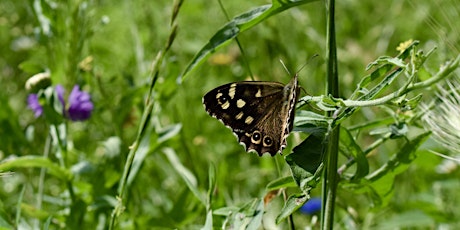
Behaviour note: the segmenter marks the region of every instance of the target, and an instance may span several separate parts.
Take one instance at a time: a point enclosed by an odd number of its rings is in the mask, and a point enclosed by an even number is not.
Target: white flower
[[[435,99],[430,106],[423,106],[425,113],[421,119],[426,123],[425,129],[432,131],[432,138],[451,152],[448,157],[439,153],[435,153],[458,165],[460,162],[460,83],[458,78],[451,81],[447,81],[447,87],[439,87],[439,90]]]

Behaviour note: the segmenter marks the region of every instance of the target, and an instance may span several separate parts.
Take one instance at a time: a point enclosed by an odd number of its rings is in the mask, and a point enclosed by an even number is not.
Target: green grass
[[[362,85],[368,89],[383,86],[380,82],[388,72],[382,65],[400,60],[384,58],[370,71],[365,66],[382,56],[395,57],[399,55],[396,46],[410,39],[420,41],[414,50],[427,54],[436,46],[423,65],[416,67],[415,82],[423,82],[438,73],[441,65],[459,56],[460,27],[458,23],[460,8],[452,1],[337,1],[335,20],[340,96],[348,102],[316,97],[326,93],[326,11],[323,1],[288,3],[273,14],[256,21],[250,18],[242,24],[238,39],[244,51],[244,57],[235,41],[224,36],[217,38],[226,45],[204,50],[205,58],[185,76],[180,77],[208,41],[228,22],[217,1],[184,1],[171,24],[174,1],[24,1],[2,0],[0,6],[0,138],[0,229],[107,229],[112,221],[114,229],[216,229],[226,226],[272,229],[289,227],[288,218],[275,223],[281,212],[285,216],[293,212],[292,221],[299,230],[309,226],[319,230],[320,220],[295,210],[298,204],[282,209],[290,195],[321,197],[321,180],[302,167],[316,160],[315,156],[301,154],[310,149],[322,147],[321,142],[313,140],[295,150],[291,160],[283,158],[307,137],[312,123],[298,124],[298,131],[290,135],[284,155],[272,157],[245,153],[228,128],[206,114],[200,100],[206,92],[225,83],[250,79],[247,64],[257,80],[287,82],[291,79],[278,60],[282,59],[292,73],[309,61],[299,74],[300,85],[314,100],[300,109],[299,119],[313,117],[307,110],[323,116],[322,108],[356,105],[359,93],[354,90],[363,78],[375,69],[380,77]],[[391,229],[398,228],[427,229],[447,227],[460,228],[458,166],[444,174],[436,171],[444,160],[429,151],[434,150],[455,157],[456,153],[440,145],[423,133],[426,123],[420,122],[421,107],[403,112],[404,107],[391,101],[343,113],[339,167],[347,165],[337,189],[334,224],[337,229]],[[66,145],[58,144],[46,117],[35,118],[27,105],[27,91],[24,86],[30,76],[45,71],[50,71],[53,85],[62,84],[68,93],[75,83],[91,94],[95,109],[90,120],[79,122],[65,122],[66,131],[61,139]],[[407,96],[408,104],[430,103],[435,96],[435,85],[423,85],[410,91],[399,91]],[[230,19],[270,2],[265,1],[222,1]],[[411,75],[408,67],[398,76],[374,98],[380,98],[400,90]],[[286,197],[281,193],[265,206],[262,200],[269,189],[284,188]],[[313,127],[327,128],[325,117],[317,117]],[[174,25],[177,29],[172,46],[166,50]],[[407,51],[406,62],[423,60]],[[384,141],[380,146],[370,147],[377,141]],[[294,181],[310,184],[297,187]],[[447,76],[441,75],[439,83],[443,84]],[[130,174],[123,179],[124,169]]]

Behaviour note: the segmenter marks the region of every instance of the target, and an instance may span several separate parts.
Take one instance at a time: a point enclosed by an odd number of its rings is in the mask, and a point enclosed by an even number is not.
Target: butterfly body
[[[216,88],[207,93],[203,98],[203,103],[207,112],[212,116],[220,120],[225,125],[232,129],[233,133],[237,136],[238,140],[245,148],[249,152],[255,152],[261,157],[265,152],[273,156],[278,152],[281,152],[286,145],[286,137],[292,129],[295,107],[299,92],[297,75],[286,85],[277,82],[259,81],[248,81],[236,82],[223,85]]]

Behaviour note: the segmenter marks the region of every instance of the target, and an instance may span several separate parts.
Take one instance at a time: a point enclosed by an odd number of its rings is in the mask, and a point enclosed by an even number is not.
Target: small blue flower
[[[81,91],[78,85],[75,85],[72,91],[69,96],[68,100],[69,104],[68,108],[66,107],[66,103],[64,99],[64,95],[65,91],[62,85],[56,85],[55,90],[59,100],[61,103],[65,111],[63,111],[66,117],[73,121],[81,121],[89,119],[90,116],[94,107],[91,101],[91,96],[87,92]],[[27,100],[29,108],[34,111],[35,117],[40,117],[43,113],[43,107],[40,103],[38,94],[30,94]]]
[[[320,211],[321,209],[321,198],[311,198],[300,208],[300,212],[311,215],[316,213]]]
[[[43,108],[40,104],[38,99],[38,95],[36,94],[29,94],[29,95],[27,99],[28,107],[32,110],[34,111],[34,116],[37,117],[41,116],[43,112]]]
[[[56,85],[55,89],[58,96],[59,100],[64,107],[65,105],[64,96],[65,90],[63,86],[59,84],[57,85]]]
[[[69,96],[69,103],[70,105],[68,109],[67,114],[70,119],[74,121],[82,121],[88,119],[91,115],[93,108],[93,103],[91,102],[91,98],[89,94],[85,92],[81,91],[78,85],[75,85],[72,91]]]

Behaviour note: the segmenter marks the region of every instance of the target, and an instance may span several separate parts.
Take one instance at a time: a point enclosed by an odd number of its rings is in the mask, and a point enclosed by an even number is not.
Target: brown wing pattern
[[[298,94],[297,81],[296,75],[287,86],[277,82],[266,82],[250,81],[231,83],[218,87],[212,90],[203,97],[203,103],[207,112],[212,116],[220,120],[235,133],[239,141],[245,148],[249,152],[256,152],[260,156],[268,152],[273,156],[282,150],[286,145],[286,137],[292,126],[290,122],[293,118],[293,111]]]

